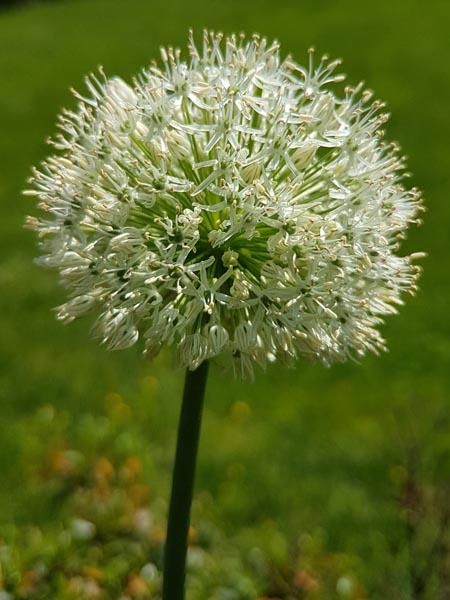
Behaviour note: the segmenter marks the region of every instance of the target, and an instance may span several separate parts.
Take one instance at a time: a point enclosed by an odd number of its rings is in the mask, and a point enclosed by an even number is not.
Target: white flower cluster
[[[377,328],[384,315],[395,313],[403,292],[413,292],[419,269],[411,263],[416,256],[398,256],[399,241],[421,207],[419,192],[402,187],[403,161],[395,145],[383,142],[380,128],[386,120],[381,103],[371,101],[371,94],[359,85],[336,96],[332,85],[344,79],[334,72],[340,61],[329,62],[326,56],[316,65],[311,50],[308,69],[279,55],[279,46],[255,35],[250,39],[205,32],[201,48],[189,37],[189,59],[184,61],[178,49],[162,49],[162,67],[152,64],[129,85],[119,78],[106,79],[102,71],[87,78],[88,97],[74,93],[80,102],[76,111],[64,111],[60,119],[61,134],[52,142],[59,152],[34,173],[32,190],[49,219],[28,218],[28,225],[37,230],[45,254],[39,264],[58,269],[71,298],[59,308],[59,318],[67,322],[97,307],[96,333],[111,349],[129,347],[142,337],[147,351],[153,355],[165,344],[176,344],[182,364],[194,370],[204,360],[225,353],[232,355],[238,373],[251,374],[253,364],[278,359],[290,361],[300,354],[329,363],[385,347]]]

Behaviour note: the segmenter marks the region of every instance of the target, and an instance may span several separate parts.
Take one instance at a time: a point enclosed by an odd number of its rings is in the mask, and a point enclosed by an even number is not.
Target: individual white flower
[[[102,71],[86,79],[89,96],[80,96],[77,111],[63,111],[59,124],[62,133],[52,142],[58,152],[33,174],[33,191],[48,218],[27,220],[28,226],[37,230],[44,253],[39,264],[58,269],[71,298],[59,310],[59,318],[67,322],[95,308],[100,313],[94,331],[109,348],[126,348],[142,338],[148,353],[155,354],[165,344],[175,344],[182,364],[194,369],[203,361],[223,353],[233,356],[238,373],[251,374],[253,364],[278,359],[289,362],[299,355],[329,363],[384,349],[384,341],[377,329],[385,315],[395,313],[404,292],[414,292],[419,269],[411,263],[419,255],[399,256],[399,242],[421,208],[419,192],[402,186],[404,164],[396,145],[383,142],[384,107],[359,85],[337,94],[333,89],[344,78],[334,72],[340,61],[314,63],[312,50],[307,69],[289,58],[281,60],[278,45],[256,35],[249,39],[205,32],[201,48],[190,38],[188,60],[171,47],[162,51],[162,65],[145,68],[130,86],[119,78],[107,79]]]
[[[89,521],[81,518],[73,518],[71,525],[71,533],[75,539],[84,541],[92,539],[95,535],[96,531],[95,525]]]

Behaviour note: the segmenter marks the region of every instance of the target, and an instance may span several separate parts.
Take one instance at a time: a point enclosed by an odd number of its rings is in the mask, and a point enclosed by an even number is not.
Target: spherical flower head
[[[334,72],[340,61],[314,61],[312,50],[306,69],[289,58],[281,59],[278,45],[256,35],[249,39],[205,32],[201,48],[189,37],[189,55],[185,60],[178,49],[162,49],[162,65],[150,64],[130,85],[118,78],[107,79],[102,71],[86,79],[88,97],[75,93],[79,101],[77,111],[64,111],[59,121],[61,132],[52,143],[58,151],[33,175],[33,190],[48,218],[29,218],[28,224],[37,231],[45,254],[39,264],[57,269],[71,297],[58,310],[59,319],[67,322],[94,309],[99,315],[93,329],[110,349],[127,348],[142,338],[145,350],[153,356],[165,344],[175,344],[181,363],[194,370],[205,359],[229,354],[239,375],[250,375],[254,364],[280,359],[289,363],[299,355],[329,363],[384,349],[384,341],[377,329],[384,316],[395,312],[404,292],[414,292],[418,271],[411,256],[398,255],[399,242],[421,208],[419,192],[403,187],[403,161],[396,146],[383,141],[381,128],[386,120],[382,108],[361,85],[346,88],[340,95],[334,91],[344,77]]]

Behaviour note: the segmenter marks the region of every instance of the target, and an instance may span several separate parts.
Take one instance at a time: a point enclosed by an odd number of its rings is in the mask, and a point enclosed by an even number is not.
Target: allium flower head
[[[308,68],[280,57],[279,46],[255,35],[250,39],[205,33],[201,48],[189,37],[189,57],[185,60],[178,49],[162,49],[162,65],[150,64],[130,85],[118,78],[107,79],[102,71],[86,79],[88,97],[75,93],[79,101],[77,111],[63,111],[59,124],[62,133],[52,142],[57,151],[33,177],[35,194],[48,219],[29,218],[28,224],[37,230],[45,253],[39,264],[58,269],[71,298],[57,310],[60,319],[67,322],[95,308],[99,313],[94,330],[110,349],[129,347],[142,337],[146,351],[153,355],[165,344],[176,344],[181,363],[193,369],[206,359],[225,353],[233,356],[236,369],[243,375],[251,373],[253,363],[279,359],[289,362],[300,354],[327,363],[385,348],[377,328],[384,315],[395,313],[403,292],[414,292],[418,269],[411,262],[418,255],[399,256],[399,242],[420,208],[419,192],[402,187],[404,165],[396,146],[383,141],[381,129],[386,120],[381,102],[373,102],[361,84],[337,94],[333,89],[344,77],[334,72],[340,61],[315,61],[311,50]]]

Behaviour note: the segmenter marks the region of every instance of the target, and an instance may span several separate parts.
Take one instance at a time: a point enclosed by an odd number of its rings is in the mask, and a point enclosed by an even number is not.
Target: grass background
[[[355,0],[206,1],[76,0],[62,2],[36,3],[0,13],[0,418],[1,522],[29,520],[33,512],[21,495],[21,472],[16,468],[24,449],[14,433],[13,423],[46,402],[75,416],[81,412],[101,413],[111,393],[121,395],[155,447],[162,448],[161,479],[166,497],[183,376],[166,352],[151,364],[135,349],[108,354],[89,338],[86,319],[65,328],[55,321],[51,310],[65,295],[57,286],[55,273],[46,273],[31,264],[36,251],[34,236],[22,229],[24,216],[34,210],[29,200],[19,195],[32,166],[46,155],[45,138],[54,132],[55,117],[61,106],[73,105],[68,87],[82,87],[82,76],[102,64],[107,72],[127,78],[157,54],[160,44],[185,45],[188,27],[261,33],[279,39],[283,50],[304,62],[309,45],[342,58],[350,83],[364,79],[388,105],[393,115],[388,127],[388,137],[399,140],[408,158],[414,184],[423,190],[428,210],[423,228],[412,231],[403,248],[427,251],[420,293],[383,327],[391,351],[380,358],[366,357],[360,365],[346,364],[327,369],[300,361],[294,371],[273,367],[257,374],[255,383],[233,383],[228,375],[212,369],[202,438],[197,486],[212,493],[222,527],[228,534],[274,520],[283,532],[306,532],[322,539],[326,549],[357,557],[356,571],[371,598],[414,598],[414,560],[430,551],[421,542],[416,553],[398,493],[412,472],[423,489],[447,491],[450,478],[450,432],[447,420],[450,372],[449,253],[450,209],[449,200],[450,79],[446,70],[450,61],[449,4],[446,0],[362,3]],[[432,531],[439,516],[432,508],[423,518]],[[396,594],[386,585],[388,580],[396,581]]]

